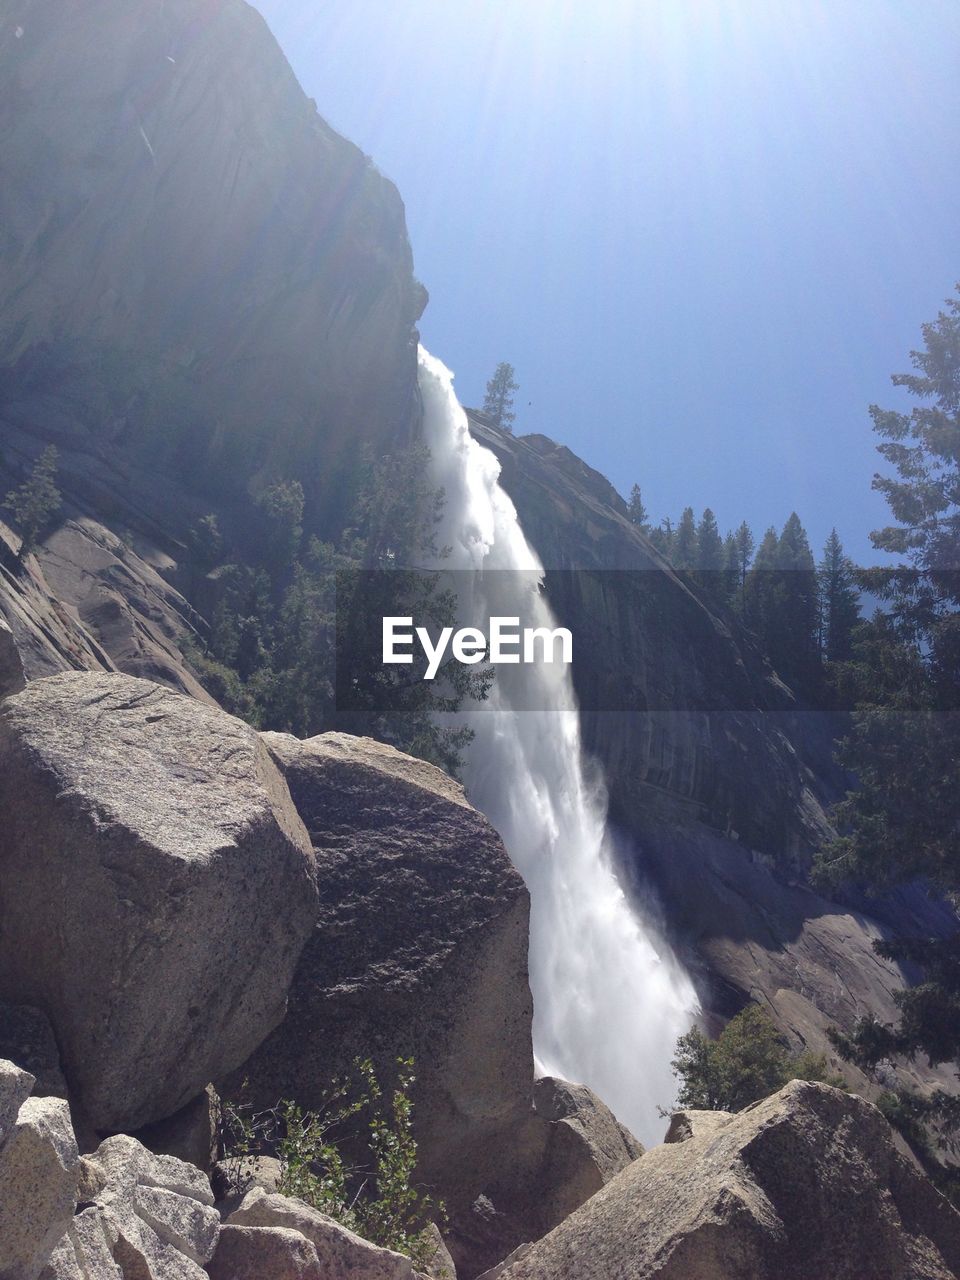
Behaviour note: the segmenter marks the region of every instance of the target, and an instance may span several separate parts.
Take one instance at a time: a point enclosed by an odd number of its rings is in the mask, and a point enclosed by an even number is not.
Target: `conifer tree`
[[[726,534],[723,544],[723,590],[725,601],[736,606],[738,600],[740,583],[738,550],[735,532],[731,531]]]
[[[953,897],[960,888],[960,824],[956,818],[960,776],[960,292],[932,322],[922,327],[924,349],[910,353],[914,372],[892,378],[920,402],[908,413],[870,407],[880,452],[897,474],[874,477],[874,487],[885,495],[897,523],[871,534],[875,547],[907,557],[906,566],[871,573],[868,586],[890,605],[857,630],[852,670],[859,696],[851,730],[841,750],[841,762],[857,774],[860,783],[833,815],[842,835],[821,853],[820,877],[832,884],[852,880],[878,888],[920,877]],[[895,1027],[865,1020],[842,1046],[862,1065],[922,1050],[932,1062],[960,1061],[960,932],[941,939],[919,938],[876,945],[883,955],[920,964],[925,981],[896,995],[902,1017]],[[955,1099],[935,1095],[930,1105],[938,1122],[957,1128]]]
[[[657,527],[651,529],[649,535],[651,543],[669,563],[673,563],[674,548],[676,532],[669,517],[665,517]]]
[[[498,427],[512,433],[516,415],[513,409],[515,392],[520,388],[516,381],[514,368],[510,363],[500,362],[493,375],[487,383],[483,408],[484,414]]]
[[[745,520],[733,534],[737,551],[737,562],[739,581],[741,587],[746,579],[747,573],[750,567],[755,547],[755,539],[749,526]]]
[[[17,559],[22,562],[28,553],[33,550],[45,525],[62,505],[62,498],[54,478],[57,470],[58,452],[55,446],[49,445],[41,453],[28,478],[19,488],[8,492],[3,505],[10,511],[21,535],[21,545]]]
[[[697,568],[698,556],[697,531],[694,514],[692,507],[686,507],[683,512],[677,527],[674,539],[672,561],[676,568],[682,570],[693,570]]]
[[[714,514],[710,508],[705,508],[697,529],[697,567],[705,573],[718,574],[724,568],[724,550],[722,541]]]
[[[853,566],[845,554],[835,527],[827,539],[818,571],[820,614],[820,649],[825,660],[833,663],[849,661],[852,656],[852,638],[854,629],[860,619],[859,593],[854,578]]]
[[[631,489],[628,505],[628,519],[644,533],[649,533],[650,527],[648,513],[643,503],[639,484],[634,484]]]
[[[793,511],[786,522],[777,543],[776,561],[781,603],[776,615],[769,638],[770,653],[776,668],[783,678],[797,689],[810,694],[816,688],[819,672],[819,597],[814,558],[805,532],[797,514]]]

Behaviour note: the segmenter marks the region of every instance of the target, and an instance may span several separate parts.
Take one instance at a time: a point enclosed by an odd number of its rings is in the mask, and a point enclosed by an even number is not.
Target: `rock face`
[[[720,616],[692,585],[673,572],[627,516],[626,506],[609,482],[572,453],[543,436],[511,437],[474,416],[470,429],[502,462],[502,482],[516,505],[526,534],[546,565],[550,603],[575,636],[573,677],[580,704],[585,745],[604,765],[613,821],[627,834],[625,879],[656,886],[671,930],[684,939],[706,1012],[716,1028],[750,999],[763,1003],[796,1048],[833,1054],[825,1029],[833,1023],[848,1028],[868,1008],[884,1021],[897,1019],[894,994],[906,984],[905,971],[875,955],[872,941],[898,931],[907,936],[945,934],[957,928],[953,914],[920,893],[906,892],[887,904],[827,901],[803,884],[812,851],[830,831],[824,808],[848,785],[832,761],[832,740],[839,728],[828,714],[798,710],[792,697],[730,616]],[[930,1080],[932,1074],[917,1064],[901,1071],[908,1085]]]
[[[212,485],[220,494],[297,476],[313,503],[331,512],[350,499],[343,475],[352,469],[359,436],[376,446],[409,427],[416,416],[415,325],[426,295],[413,278],[401,199],[363,154],[320,120],[258,13],[242,0],[219,0],[199,12],[193,0],[93,0],[81,7],[12,0],[0,18],[0,222],[5,269],[0,290],[0,369],[7,369],[3,432],[21,456],[31,456],[23,442],[39,435],[55,436],[68,485],[102,511],[110,500],[130,512],[163,512],[156,475],[143,485],[144,466]],[[133,493],[123,480],[134,465]]]
[[[79,1155],[66,1102],[57,1099],[29,1097],[34,1078],[7,1061],[0,1060],[0,1276],[7,1280],[36,1280],[55,1245],[71,1223],[77,1201]]]
[[[533,1066],[531,1040],[532,1004],[527,976],[528,894],[494,830],[466,801],[461,787],[437,769],[372,740],[328,734],[303,742],[286,735],[268,734],[263,738],[282,772],[314,845],[320,900],[318,924],[296,970],[287,1018],[222,1088],[225,1097],[235,1093],[246,1078],[254,1103],[271,1106],[282,1095],[315,1109],[332,1078],[350,1072],[354,1057],[372,1057],[383,1083],[392,1079],[397,1056],[413,1056],[416,1062],[415,1121],[424,1181],[441,1185],[445,1196],[474,1195],[498,1166],[504,1136],[529,1114]]]
[[[794,1082],[770,1098],[712,1128],[696,1128],[686,1141],[660,1146],[630,1166],[544,1239],[520,1252],[492,1274],[503,1280],[608,1280],[615,1276],[656,1277],[668,1280],[737,1276],[741,1280],[804,1280],[827,1275],[833,1280],[903,1280],[907,1277],[950,1280],[960,1269],[960,1215],[894,1147],[891,1131],[881,1114],[867,1102],[823,1085]]]
[[[114,674],[69,673],[33,683],[2,705],[0,716],[0,922],[0,997],[42,1006],[54,1026],[68,1083],[90,1124],[99,1129],[131,1129],[169,1115],[197,1095],[211,1078],[237,1065],[283,1017],[286,992],[299,952],[314,922],[316,896],[309,842],[284,785],[256,734],[240,721],[150,683]]]

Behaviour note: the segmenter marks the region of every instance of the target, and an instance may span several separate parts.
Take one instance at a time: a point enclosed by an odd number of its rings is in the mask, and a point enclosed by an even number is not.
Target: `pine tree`
[[[634,484],[631,489],[628,505],[628,519],[644,533],[649,533],[650,529],[648,513],[643,503],[639,485]]]
[[[876,547],[906,556],[914,567],[875,571],[869,578],[870,589],[890,605],[857,629],[851,668],[859,696],[850,732],[840,751],[841,762],[859,777],[859,787],[835,810],[834,819],[843,834],[821,852],[819,875],[831,884],[852,880],[877,888],[920,877],[952,896],[960,889],[960,826],[956,800],[960,787],[960,523],[960,295],[923,330],[924,348],[910,353],[915,372],[892,378],[920,401],[909,414],[870,407],[875,432],[882,438],[878,450],[898,476],[875,476],[874,487],[885,495],[897,523],[870,535]],[[897,1027],[866,1020],[849,1040],[837,1037],[847,1053],[865,1066],[898,1054],[926,1053],[932,1062],[960,1061],[960,932],[940,940],[918,939],[876,945],[883,955],[920,964],[926,980],[896,996],[902,1015]],[[958,1120],[945,1096],[932,1104],[935,1118],[955,1129]]]
[[[21,545],[17,559],[22,562],[28,553],[34,549],[40,534],[46,524],[62,505],[62,498],[54,478],[57,470],[58,452],[55,446],[49,445],[41,453],[28,478],[18,489],[8,492],[3,505],[10,511],[21,535]]]
[[[860,619],[859,593],[854,578],[854,568],[844,553],[838,533],[834,527],[826,542],[818,571],[820,615],[820,649],[825,660],[832,663],[849,661],[852,656],[852,641],[853,631]]]
[[[512,432],[512,426],[517,416],[513,410],[515,392],[519,389],[519,385],[515,380],[515,371],[513,366],[506,362],[500,362],[487,384],[483,406],[483,412],[495,425],[508,432]]]
[[[665,517],[657,527],[651,529],[649,537],[652,544],[669,563],[673,564],[673,559],[676,533],[669,517]]]
[[[755,548],[755,539],[749,526],[745,520],[733,534],[737,550],[737,563],[739,582],[741,588],[745,582]]]
[[[705,508],[697,529],[697,568],[705,573],[717,574],[724,568],[724,547],[714,514],[710,508]]]
[[[686,507],[683,512],[677,527],[674,539],[672,561],[675,568],[682,570],[696,570],[698,559],[697,528],[692,507]]]
[[[736,535],[731,531],[726,534],[723,544],[723,589],[725,601],[737,606],[740,586],[739,559]]]
[[[795,511],[789,517],[778,540],[776,559],[782,594],[782,607],[778,612],[770,639],[771,657],[778,672],[799,691],[811,693],[816,689],[819,672],[819,599],[815,563],[806,533]]]
[[[724,563],[724,547],[714,514],[710,508],[705,508],[697,529],[697,576],[698,580],[711,599],[718,603],[725,603],[727,595],[727,583],[723,573]]]
[[[760,639],[761,645],[769,653],[768,639],[773,629],[778,603],[777,557],[778,537],[776,529],[771,526],[766,530],[750,569],[745,573],[742,591],[744,620]]]

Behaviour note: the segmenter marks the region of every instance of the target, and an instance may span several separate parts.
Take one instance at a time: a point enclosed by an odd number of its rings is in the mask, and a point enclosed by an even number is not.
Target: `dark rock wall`
[[[128,513],[166,515],[155,467],[228,497],[286,477],[303,481],[314,520],[334,518],[350,490],[343,482],[360,446],[410,431],[416,416],[415,325],[426,295],[414,278],[401,198],[358,149],[326,126],[307,99],[260,16],[242,0],[13,0],[0,15],[0,441],[14,461],[35,451],[31,441],[59,443],[78,490],[102,512],[108,500]]]

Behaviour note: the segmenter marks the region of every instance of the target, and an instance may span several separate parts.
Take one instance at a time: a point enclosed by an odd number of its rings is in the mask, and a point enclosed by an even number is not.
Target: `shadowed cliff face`
[[[319,119],[258,13],[240,0],[10,0],[0,15],[0,336],[5,451],[30,457],[32,436],[56,440],[83,493],[101,507],[106,493],[122,507],[144,464],[225,496],[296,476],[308,492],[308,519],[335,520],[345,499],[344,473],[360,447],[409,430],[416,415],[415,325],[426,296],[414,279],[401,198],[362,153]],[[127,505],[159,509],[155,492]]]

